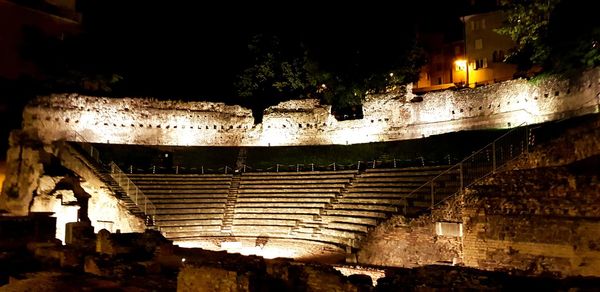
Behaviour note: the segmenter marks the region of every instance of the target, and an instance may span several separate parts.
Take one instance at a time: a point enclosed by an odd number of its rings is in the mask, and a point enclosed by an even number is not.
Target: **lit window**
[[[476,39],[475,42],[475,49],[482,49],[483,47],[483,42],[481,38],[480,39]]]

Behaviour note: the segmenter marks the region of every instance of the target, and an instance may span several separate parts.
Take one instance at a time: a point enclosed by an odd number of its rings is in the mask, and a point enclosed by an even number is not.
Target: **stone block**
[[[67,245],[71,245],[75,246],[79,248],[87,248],[91,245],[93,246],[94,239],[95,239],[93,226],[87,222],[70,222],[66,224],[65,235],[65,242]]]
[[[235,292],[250,291],[250,274],[241,272],[231,271],[215,267],[197,267],[185,266],[180,271],[178,276],[177,287],[177,292],[206,291],[228,291]]]
[[[70,249],[63,249],[61,253],[60,254],[60,266],[63,268],[78,268],[81,266],[82,262],[82,257],[81,253],[76,250]]]
[[[99,276],[108,276],[113,275],[112,266],[100,257],[92,256],[86,256],[84,262],[84,272],[87,273]]]

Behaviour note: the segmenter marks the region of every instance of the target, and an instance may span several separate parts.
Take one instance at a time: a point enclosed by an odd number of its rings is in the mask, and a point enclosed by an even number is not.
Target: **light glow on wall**
[[[186,248],[199,248],[216,251],[226,251],[230,253],[238,253],[244,255],[257,255],[268,259],[279,258],[310,259],[324,255],[324,249],[328,249],[328,253],[339,254],[345,253],[342,249],[337,250],[333,248],[325,248],[322,244],[315,242],[296,241],[291,238],[283,240],[270,239],[265,244],[256,245],[256,238],[242,238],[237,241],[227,241],[217,244],[209,239],[185,240],[179,241],[175,240],[173,244]]]
[[[283,102],[265,110],[262,124],[253,125],[250,110],[237,106],[233,107],[212,103],[159,102],[148,99],[130,99],[126,106],[117,100],[81,96],[75,100],[68,94],[41,97],[40,106],[25,107],[23,127],[25,131],[37,132],[43,141],[48,142],[64,139],[66,134],[75,131],[83,135],[88,142],[150,145],[195,146],[289,146],[336,144],[340,145],[412,139],[453,131],[495,128],[502,124],[516,126],[522,122],[537,123],[599,111],[597,94],[600,69],[584,72],[578,82],[550,78],[535,82],[521,79],[498,83],[469,90],[432,92],[422,95],[422,100],[414,101],[414,95],[368,95],[363,106],[364,119],[339,121],[331,114],[331,106],[321,105],[318,100],[294,101]],[[474,79],[478,76],[471,76],[472,68],[466,60],[456,60],[455,66],[466,71],[456,71],[457,79],[469,71],[469,79]]]

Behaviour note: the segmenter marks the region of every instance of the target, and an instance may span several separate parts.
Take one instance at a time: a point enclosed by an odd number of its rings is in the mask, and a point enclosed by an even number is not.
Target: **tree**
[[[248,45],[250,65],[242,71],[234,85],[240,97],[247,99],[251,97],[252,101],[245,101],[259,108],[274,104],[287,98],[300,98],[307,97],[310,93],[315,91],[316,81],[312,79],[307,69],[308,65],[307,53],[302,44],[294,44],[275,35],[258,34],[253,37]]]
[[[352,31],[351,34],[336,33],[325,37],[318,34],[306,35],[288,35],[284,37],[276,35],[260,35],[253,37],[248,46],[252,60],[238,77],[235,87],[242,98],[251,99],[247,102],[254,105],[255,114],[260,114],[266,106],[288,99],[309,98],[318,98],[335,109],[355,108],[361,105],[365,94],[381,92],[392,87],[415,81],[418,77],[419,71],[425,60],[423,50],[417,45],[414,34],[388,35],[382,31]]]
[[[503,1],[503,6],[507,14],[507,20],[504,26],[497,30],[498,33],[510,36],[517,44],[516,50],[509,56],[508,60],[519,65],[522,70],[528,69],[535,65],[540,65],[544,70],[557,73],[571,73],[583,69],[594,67],[600,64],[600,34],[599,21],[591,2],[579,0],[516,0],[512,1]]]

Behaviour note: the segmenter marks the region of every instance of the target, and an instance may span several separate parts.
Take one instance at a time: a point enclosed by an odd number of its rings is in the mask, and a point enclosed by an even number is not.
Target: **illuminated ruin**
[[[65,223],[76,221],[78,208],[73,190],[58,188],[58,181],[71,172],[81,178],[81,188],[90,195],[89,217],[96,233],[105,228],[110,233],[142,232],[146,227],[153,227],[181,247],[221,250],[267,258],[287,257],[302,260],[382,266],[413,267],[434,264],[457,265],[493,270],[501,268],[529,269],[535,274],[550,272],[570,276],[600,276],[600,255],[596,248],[598,210],[573,203],[571,196],[592,206],[598,202],[598,182],[571,169],[571,165],[600,155],[599,124],[594,114],[600,112],[600,70],[586,72],[578,81],[550,79],[536,84],[523,80],[508,81],[481,88],[424,94],[423,101],[412,101],[412,92],[369,97],[364,105],[364,119],[337,121],[330,113],[330,108],[311,100],[286,102],[267,109],[262,124],[255,125],[250,111],[241,107],[215,103],[166,101],[138,98],[113,99],[70,95],[56,95],[39,98],[25,108],[23,128],[12,135],[0,207],[18,216],[34,212],[54,212],[57,219],[57,238],[66,241]],[[464,130],[510,128],[585,115],[591,122],[565,133],[559,142],[525,152],[530,132],[518,133],[519,143],[492,152],[486,161],[495,165],[482,181],[479,176],[464,193],[463,176],[477,168],[441,166],[401,167],[397,166],[347,169],[251,172],[241,168],[214,173],[179,174],[135,173],[112,166],[101,169],[97,152],[90,143],[151,145],[256,147],[261,146],[352,144],[411,139]],[[497,161],[510,167],[495,174]],[[541,185],[541,190],[510,186]],[[543,180],[552,176],[553,185],[545,186]],[[546,227],[560,230],[545,236]],[[510,199],[500,199],[499,192],[510,194]],[[441,174],[449,179],[439,183]],[[462,195],[449,198],[457,191]],[[566,199],[559,202],[551,197]]]

